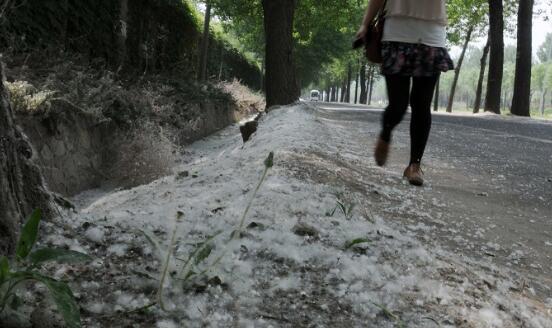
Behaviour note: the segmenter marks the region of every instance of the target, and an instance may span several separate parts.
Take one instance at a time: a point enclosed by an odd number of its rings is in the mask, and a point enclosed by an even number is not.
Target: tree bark
[[[541,116],[544,116],[545,111],[546,99],[547,89],[543,89],[541,93],[540,110]]]
[[[440,76],[439,76],[436,83],[434,98],[434,112],[438,112],[439,106],[440,88]]]
[[[375,68],[372,68],[370,72],[369,81],[370,86],[369,87],[368,104],[369,105],[371,105],[372,99],[373,90],[374,80]]]
[[[261,64],[260,79],[260,91],[263,92],[265,91],[265,57],[263,56]]]
[[[69,42],[68,34],[69,22],[69,15],[73,13],[69,13],[69,2],[68,0],[64,0],[63,3],[62,7],[63,23],[63,29],[61,38],[63,41],[63,50],[66,51],[68,50]],[[122,0],[120,1],[124,1],[126,0]]]
[[[500,107],[501,101],[502,86],[504,55],[504,29],[503,6],[503,0],[488,0],[489,6],[489,23],[490,27],[489,34],[491,40],[488,77],[487,88],[485,102],[485,111],[493,112],[500,115],[501,111]]]
[[[344,98],[345,103],[350,103],[351,95],[351,90],[352,70],[352,66],[350,62],[349,61],[348,68],[346,84],[346,88],[345,99]]]
[[[296,6],[296,0],[262,0],[264,15],[264,22],[266,38],[266,96],[267,108],[277,105],[286,105],[295,102],[298,98],[300,94],[300,90],[297,81],[294,61],[293,56],[293,28],[294,14]]]
[[[519,116],[530,116],[531,99],[530,95],[531,91],[531,76],[532,42],[532,21],[534,0],[519,0],[518,19],[516,66],[513,95],[511,107],[511,114]]]
[[[39,170],[31,161],[32,149],[23,134],[17,128],[14,121],[14,116],[8,98],[8,94],[1,79],[0,84],[0,255],[12,254],[15,249],[15,244],[19,228],[24,219],[28,215],[36,208],[41,208],[46,217],[51,216],[53,208],[50,195],[44,186],[43,178]],[[2,65],[0,61],[0,78],[4,77]]]
[[[201,46],[200,60],[198,68],[198,80],[202,82],[206,80],[207,76],[207,67],[209,47],[210,26],[211,14],[211,2],[206,0],[206,7],[204,19],[204,25]]]
[[[127,26],[128,16],[128,0],[120,0],[119,5],[119,24],[117,40],[118,46],[118,64],[117,62],[118,67],[117,71],[122,70],[126,63],[127,53],[127,47],[126,47],[128,28],[127,30],[128,24]]]
[[[219,68],[218,79],[220,81],[222,81],[223,68],[224,64],[224,45],[221,43],[219,48],[220,50],[219,54],[220,56]],[[262,66],[261,69],[261,73],[260,86],[260,90],[262,90],[262,82],[263,84],[262,78]]]
[[[360,70],[360,88],[361,86],[360,98],[359,102],[362,104],[366,104],[367,102],[367,87],[366,82],[367,84],[366,73],[366,64],[362,64]]]
[[[446,111],[451,114],[454,101],[455,94],[460,72],[463,62],[468,45],[470,41],[473,30],[473,26],[470,26],[467,32],[465,40],[460,57],[459,58],[456,65],[454,78],[453,80],[449,97],[449,100]]]
[[[473,112],[474,114],[479,113],[481,105],[482,92],[487,60],[489,52],[490,46],[490,36],[488,36],[486,44],[483,49],[483,53],[480,62],[480,70],[478,82],[475,99]]]
[[[347,91],[347,80],[345,79],[342,84],[340,96],[340,101],[342,104],[345,100]]]
[[[358,100],[359,82],[359,73],[357,70],[356,74],[355,83],[355,89],[354,104],[358,104]]]

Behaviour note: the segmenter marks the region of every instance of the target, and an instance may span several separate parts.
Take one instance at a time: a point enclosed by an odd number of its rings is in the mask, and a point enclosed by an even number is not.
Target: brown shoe
[[[389,151],[389,142],[387,142],[380,138],[378,138],[375,149],[374,154],[375,160],[377,165],[380,166],[384,166],[386,163]]]
[[[413,163],[408,166],[404,172],[404,176],[408,181],[411,185],[418,186],[422,186],[424,182],[423,176],[423,172],[420,166],[420,164],[417,164]]]

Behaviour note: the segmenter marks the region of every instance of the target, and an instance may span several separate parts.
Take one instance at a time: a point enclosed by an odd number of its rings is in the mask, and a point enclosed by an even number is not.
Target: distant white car
[[[312,90],[310,93],[310,101],[320,101],[320,92],[317,90]]]

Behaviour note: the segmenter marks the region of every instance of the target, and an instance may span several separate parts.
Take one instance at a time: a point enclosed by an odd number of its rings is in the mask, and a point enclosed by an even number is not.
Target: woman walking
[[[453,63],[445,47],[447,16],[446,18],[445,0],[371,0],[369,4],[362,24],[357,34],[357,38],[364,38],[368,30],[370,24],[382,9],[386,11],[382,42],[382,54],[383,60],[381,71],[385,78],[389,100],[389,104],[383,115],[381,132],[377,141],[374,154],[377,165],[382,166],[386,164],[393,130],[402,120],[410,103],[412,115],[410,127],[411,147],[410,162],[404,173],[404,177],[413,185],[420,186],[424,183],[421,163],[431,128],[431,104],[436,83],[441,73],[453,69]]]

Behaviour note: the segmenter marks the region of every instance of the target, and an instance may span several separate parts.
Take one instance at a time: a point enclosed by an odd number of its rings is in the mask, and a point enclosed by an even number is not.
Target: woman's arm
[[[357,33],[357,38],[364,38],[367,32],[367,29],[369,25],[375,18],[378,13],[384,4],[384,0],[370,0],[369,4],[365,13],[363,21]]]

